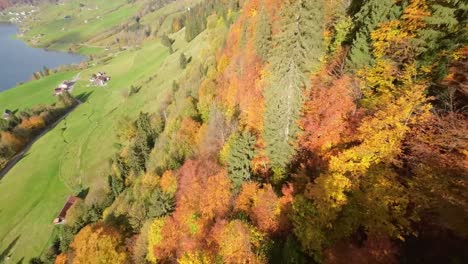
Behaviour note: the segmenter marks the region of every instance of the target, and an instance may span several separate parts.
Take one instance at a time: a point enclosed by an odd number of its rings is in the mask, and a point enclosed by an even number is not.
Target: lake
[[[62,52],[50,51],[38,48],[33,48],[28,46],[22,41],[13,37],[17,34],[17,27],[12,24],[4,24],[0,23],[0,91],[4,91],[17,85],[18,83],[30,80],[34,72],[42,70],[44,66],[52,69],[62,65],[79,63],[85,60],[86,58],[80,55]]]

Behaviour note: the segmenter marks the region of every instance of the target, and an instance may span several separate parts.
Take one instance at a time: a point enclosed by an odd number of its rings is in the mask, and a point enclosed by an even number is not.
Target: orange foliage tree
[[[243,212],[249,216],[249,217],[261,231],[272,234],[274,234],[284,230],[288,225],[287,215],[288,203],[287,201],[277,196],[273,190],[272,186],[269,184],[264,185],[262,189],[256,182],[248,182],[243,184],[242,189],[236,200],[236,210]]]
[[[127,263],[128,257],[123,244],[123,237],[117,229],[100,223],[85,226],[75,237],[70,246],[73,252],[72,257],[73,255],[72,264],[87,264],[110,263]]]
[[[19,151],[23,147],[25,143],[23,139],[20,138],[12,133],[8,131],[2,131],[0,134],[1,142],[7,146],[11,147],[14,151]]]
[[[20,125],[18,126],[21,128],[33,130],[34,129],[40,129],[45,127],[45,123],[44,119],[40,116],[34,116],[27,118],[23,119]]]
[[[340,78],[329,81],[325,80],[317,75],[314,79],[310,94],[309,99],[305,104],[303,110],[303,116],[300,121],[300,125],[303,132],[300,138],[300,144],[303,149],[312,152],[321,152],[339,144],[343,135],[347,132],[348,125],[347,122],[356,109],[356,105],[354,104],[351,90],[352,80],[349,76],[344,76]],[[328,87],[325,83],[329,83]]]
[[[63,254],[59,254],[56,258],[54,263],[57,264],[67,264],[68,260],[68,256],[67,255],[62,253]]]
[[[225,218],[231,207],[231,182],[227,176],[227,172],[219,167],[216,163],[208,160],[187,160],[177,173],[179,180],[179,187],[177,191],[176,198],[177,202],[175,211],[172,216],[166,219],[164,223],[160,228],[160,234],[162,243],[154,247],[154,258],[159,260],[164,259],[169,259],[209,248],[207,238],[207,234],[212,227],[216,219],[220,219]],[[154,236],[149,233],[149,237]]]

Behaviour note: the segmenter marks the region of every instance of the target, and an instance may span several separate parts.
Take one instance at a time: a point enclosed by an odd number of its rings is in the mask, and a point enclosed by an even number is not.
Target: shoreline
[[[12,67],[19,68],[18,72],[7,71],[5,67],[3,71],[4,76],[8,76],[12,74],[18,78],[6,78],[5,87],[0,87],[0,93],[17,87],[21,85],[35,80],[33,77],[35,73],[43,71],[45,66],[50,70],[52,74],[62,71],[59,69],[70,67],[72,68],[77,66],[84,62],[89,61],[89,57],[83,54],[67,52],[34,46],[31,42],[27,41],[20,36],[19,25],[9,22],[0,22],[0,26],[5,28],[5,34],[2,36],[7,39],[11,39],[12,42],[17,41],[25,45],[23,48],[18,48],[12,47],[18,44],[16,43],[6,43],[7,51],[8,53],[8,44],[13,53],[20,53],[26,51],[21,49],[29,49],[34,50],[35,56],[39,58],[39,62],[36,61],[36,65],[30,65],[30,69],[21,70],[21,62],[16,65],[13,63]],[[11,84],[14,80],[15,84]],[[33,57],[32,60],[37,59]]]

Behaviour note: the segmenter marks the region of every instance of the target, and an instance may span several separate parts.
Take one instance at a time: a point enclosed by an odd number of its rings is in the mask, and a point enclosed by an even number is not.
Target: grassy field
[[[23,84],[12,89],[7,90],[0,93],[0,107],[3,108],[12,110],[29,108],[36,105],[43,104],[50,104],[56,101],[56,98],[52,96],[53,90],[61,81],[73,78],[77,72],[66,72],[52,75],[37,81],[33,81]]]
[[[173,55],[157,41],[153,40],[144,44],[141,48],[124,51],[120,53],[104,65],[95,66],[82,72],[81,77],[74,90],[72,95],[79,96],[84,103],[79,106],[65,119],[46,135],[36,142],[21,161],[0,181],[0,254],[7,252],[11,257],[8,263],[16,263],[22,259],[26,262],[32,257],[39,255],[49,245],[54,226],[52,221],[62,206],[68,195],[72,195],[97,181],[105,181],[109,157],[115,152],[113,145],[116,141],[117,121],[124,116],[136,117],[140,111],[154,111],[158,106],[158,101],[165,90],[171,89],[173,80],[177,80],[183,71],[179,68],[179,56],[181,51],[195,55],[193,60],[202,59],[197,56],[208,42],[203,34],[189,44],[183,40],[183,30],[173,36],[177,50]],[[0,105],[13,109],[21,109],[43,103],[50,103],[55,100],[51,94],[53,87],[63,79],[69,79],[78,72],[68,72],[53,75],[40,80],[28,83],[0,94]],[[89,87],[86,78],[95,71],[104,71],[112,76],[112,80],[107,87]],[[142,86],[140,92],[130,97],[124,96],[132,85]]]
[[[22,36],[25,40],[38,46],[58,50],[67,50],[70,46],[82,43],[99,34],[117,26],[131,19],[136,13],[140,7],[140,2],[129,4],[127,0],[115,0],[111,1],[103,0],[73,0],[64,4],[42,6],[35,17],[26,23],[30,29]],[[87,49],[84,53],[89,53]]]

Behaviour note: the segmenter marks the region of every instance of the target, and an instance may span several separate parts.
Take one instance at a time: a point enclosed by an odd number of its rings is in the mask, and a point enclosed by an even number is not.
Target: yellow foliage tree
[[[422,119],[427,118],[430,108],[424,93],[424,86],[415,84],[407,89],[401,97],[390,101],[385,107],[363,121],[359,129],[357,139],[361,141],[361,144],[344,151],[340,154],[331,158],[329,170],[331,174],[324,174],[318,178],[315,185],[309,189],[311,196],[318,201],[327,201],[323,203],[318,202],[319,205],[325,205],[332,208],[339,207],[346,203],[346,193],[361,176],[366,173],[371,166],[381,163],[389,164],[395,161],[396,157],[401,153],[401,143],[409,130],[409,125]]]
[[[162,179],[153,172],[146,172],[142,177],[141,181],[144,186],[149,188],[153,188],[157,186],[159,186],[158,185]]]
[[[147,259],[152,263],[156,263],[157,259],[154,253],[154,248],[155,246],[159,246],[163,240],[162,230],[165,224],[166,220],[165,218],[156,218],[150,226],[148,232],[148,250]]]
[[[219,246],[219,253],[223,258],[223,263],[266,263],[265,256],[258,252],[260,248],[265,245],[265,239],[264,235],[245,223],[239,220],[233,220],[222,227],[219,233],[215,234],[215,239]]]
[[[173,172],[174,171],[169,170],[164,172],[160,180],[160,186],[163,192],[167,193],[168,194],[175,195],[175,194],[177,190],[177,179]]]
[[[207,264],[215,262],[213,258],[207,253],[205,252],[198,251],[196,252],[191,252],[185,253],[182,257],[177,260],[177,263],[182,264]]]

